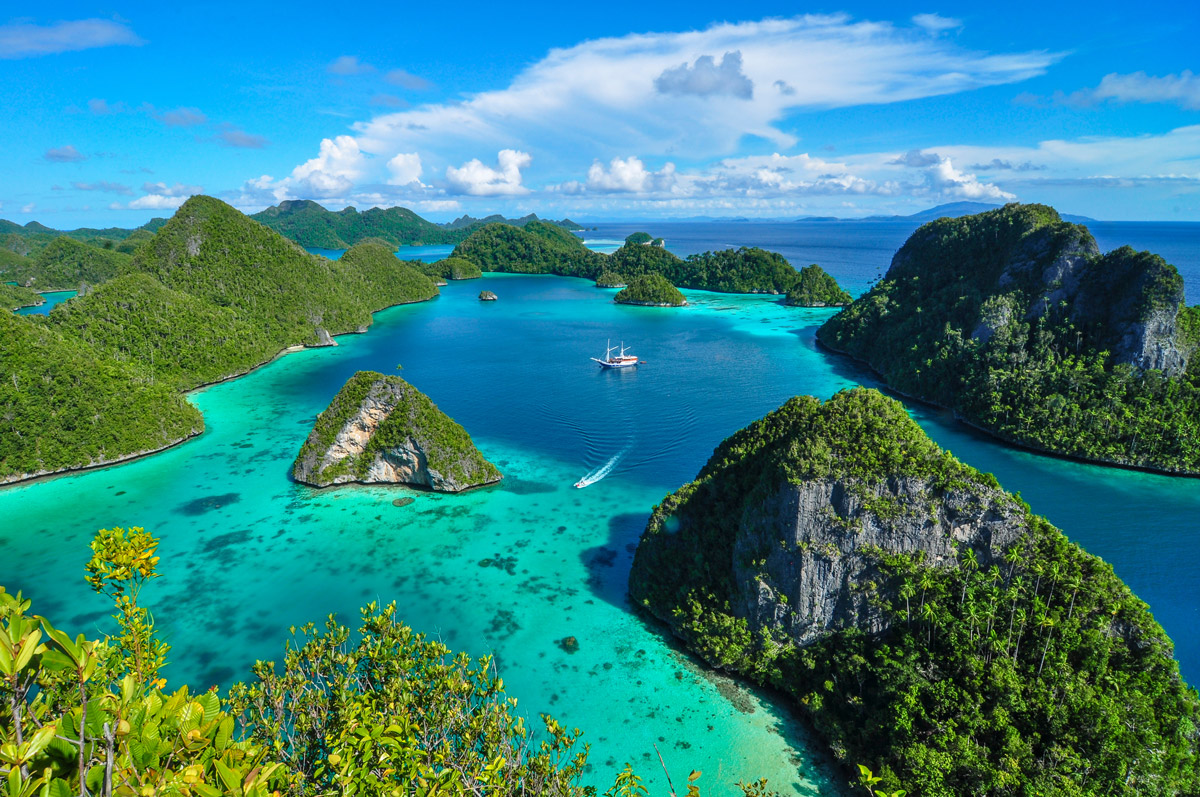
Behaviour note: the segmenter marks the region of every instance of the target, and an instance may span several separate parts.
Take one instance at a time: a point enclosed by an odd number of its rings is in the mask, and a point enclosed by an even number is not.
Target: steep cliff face
[[[857,628],[876,635],[890,627],[893,618],[880,607],[876,594],[860,587],[873,579],[881,580],[877,552],[917,556],[932,567],[957,567],[964,550],[971,549],[983,567],[1002,562],[1004,551],[1024,535],[1024,513],[1004,492],[986,487],[938,489],[930,479],[899,476],[875,484],[858,479],[816,479],[798,484],[784,484],[759,505],[745,509],[734,540],[731,605],[736,615],[747,618],[752,632],[781,631],[798,646],[814,642],[833,630]]]
[[[964,794],[1193,794],[1200,788],[1196,693],[1181,681],[1169,638],[1106,564],[1082,551],[989,476],[964,465],[930,441],[898,402],[862,388],[838,394],[825,403],[801,396],[723,442],[697,477],[656,506],[638,546],[630,578],[630,595],[711,665],[738,672],[792,696],[842,761],[883,772],[885,789],[941,797]]]
[[[402,379],[373,372],[358,372],[344,385],[326,411],[321,414],[293,466],[293,478],[318,487],[351,482],[407,484],[444,492],[455,492],[501,480],[501,473],[477,451],[464,429],[439,410],[433,402]]]
[[[1188,376],[1196,344],[1195,309],[1184,306],[1184,284],[1177,270],[1160,257],[1124,247],[1102,255],[1086,227],[1063,222],[1051,207],[1017,204],[973,216],[935,221],[918,229],[895,255],[885,278],[817,331],[823,345],[867,362],[896,390],[951,408],[974,425],[1015,443],[1085,459],[1173,472],[1200,473],[1200,456],[1193,419],[1200,406],[1200,381]]]

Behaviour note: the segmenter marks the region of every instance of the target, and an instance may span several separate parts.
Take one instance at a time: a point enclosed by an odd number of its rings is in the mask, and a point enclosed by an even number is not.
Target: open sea
[[[685,291],[691,305],[682,309],[624,307],[584,280],[544,276],[491,275],[446,286],[435,301],[381,311],[367,334],[340,337],[336,348],[296,351],[240,379],[191,394],[208,423],[204,435],[169,451],[132,463],[0,489],[0,583],[33,599],[34,609],[70,632],[102,633],[111,627],[106,604],[82,580],[90,538],[99,527],[143,526],[161,537],[161,577],[143,593],[172,647],[167,678],[201,688],[245,679],[255,659],[281,659],[286,629],[334,613],[350,624],[366,601],[397,601],[401,618],[456,649],[495,656],[507,688],[531,718],[544,711],[585,732],[592,767],[585,781],[604,790],[623,763],[632,762],[656,793],[666,793],[655,745],[678,781],[697,768],[705,794],[737,795],[736,781],[765,777],[783,794],[841,795],[841,778],[783,702],[705,669],[629,607],[625,589],[633,550],[653,505],[696,473],[720,440],[801,392],[823,397],[856,384],[879,386],[870,373],[815,346],[814,331],[834,310],[785,308],[778,298]],[[1090,552],[1110,562],[1172,636],[1185,678],[1200,682],[1200,481],[1080,464],[1020,451],[957,424],[945,413],[909,402],[909,411],[935,440],[975,467],[991,472]],[[395,373],[400,373],[467,429],[482,452],[505,472],[503,483],[459,496],[382,487],[311,489],[289,481],[289,467],[318,414],[350,375],[361,368]],[[603,250],[639,228],[661,237],[678,254],[742,245],[778,250],[798,266],[816,261],[857,295],[881,274],[913,224],[845,223],[609,225],[584,234],[588,244]],[[1193,302],[1200,298],[1200,224],[1091,224],[1103,249],[1125,244],[1160,252],[1182,270]],[[590,359],[620,340],[648,363],[627,371],[600,371]],[[438,260],[450,247],[424,247],[399,256]],[[606,475],[582,491],[571,487],[581,476]],[[499,302],[478,302],[482,289],[497,292]],[[570,635],[579,641],[577,653],[560,643]],[[404,495],[416,500],[403,508],[391,502]]]

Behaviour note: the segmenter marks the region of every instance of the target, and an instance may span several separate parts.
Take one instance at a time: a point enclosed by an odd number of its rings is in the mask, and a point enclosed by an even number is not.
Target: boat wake
[[[573,485],[577,488],[584,488],[601,480],[611,473],[620,460],[628,453],[629,447],[615,455],[602,465],[590,472]]]

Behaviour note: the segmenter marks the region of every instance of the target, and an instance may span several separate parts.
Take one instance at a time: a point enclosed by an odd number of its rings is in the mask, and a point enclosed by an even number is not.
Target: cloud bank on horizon
[[[1186,197],[1200,192],[1200,125],[1182,125],[1143,134],[1095,135],[990,143],[948,121],[937,133],[903,134],[914,105],[1011,85],[1013,113],[1054,107],[1089,108],[1155,104],[1200,111],[1200,78],[1187,70],[1164,75],[1106,72],[1093,87],[1044,95],[1018,91],[1016,85],[1045,76],[1069,56],[1064,50],[981,51],[958,43],[964,20],[926,12],[899,22],[869,21],[838,14],[713,24],[704,29],[609,36],[551,50],[521,69],[503,87],[416,103],[377,90],[357,121],[310,144],[312,156],[283,169],[272,150],[281,133],[258,134],[185,102],[165,108],[93,97],[81,102],[91,116],[152,121],[222,147],[261,152],[262,169],[221,185],[196,168],[169,182],[144,183],[141,195],[107,205],[110,210],[170,210],[204,186],[248,212],[288,199],[315,199],[330,207],[407,205],[421,211],[558,209],[581,216],[664,216],[732,210],[739,215],[786,215],[798,211],[861,215],[957,200],[1030,201],[1098,189],[1167,191]],[[42,26],[26,21],[0,25],[0,43],[20,41],[5,58],[43,58],[55,53],[116,46],[149,46],[128,23],[90,19]],[[437,82],[366,55],[346,54],[322,62],[319,70],[340,87],[379,80],[414,97],[437,87]],[[867,136],[877,146],[844,149],[811,141],[825,120],[859,114],[876,121],[892,113],[899,122],[893,148],[885,135]],[[44,141],[41,160],[61,170],[100,169],[104,158],[83,141]],[[133,189],[108,174],[58,180],[78,191],[132,196]]]

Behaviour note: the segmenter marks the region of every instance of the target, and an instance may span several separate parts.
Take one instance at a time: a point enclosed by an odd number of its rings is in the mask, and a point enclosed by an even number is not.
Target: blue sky
[[[1101,219],[1200,220],[1200,11],[1195,3],[1121,4],[1022,2],[960,4],[849,3],[807,6],[770,2],[686,4],[407,4],[354,5],[154,4],[118,3],[9,6],[0,17],[0,88],[5,101],[0,133],[6,160],[0,175],[0,217],[55,226],[135,226],[203,191],[251,212],[289,198],[313,198],[332,208],[404,205],[436,220],[495,212],[595,220],[727,215],[778,217],[907,213],[947,201],[1037,201]]]

